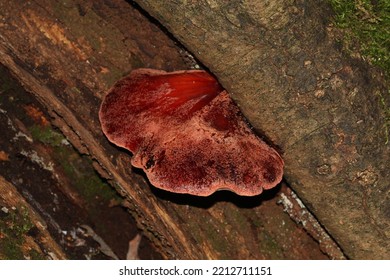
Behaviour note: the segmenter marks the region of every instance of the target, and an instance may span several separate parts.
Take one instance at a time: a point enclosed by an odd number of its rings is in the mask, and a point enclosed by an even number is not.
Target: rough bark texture
[[[49,250],[43,246],[41,254],[36,254],[36,249],[29,253],[27,248],[33,248],[26,240],[33,240],[40,244],[40,239],[46,235],[52,236],[64,253],[62,258],[75,259],[90,259],[125,258],[129,248],[129,240],[139,237],[136,223],[126,209],[120,206],[121,197],[106,181],[101,179],[94,169],[90,158],[79,153],[56,127],[50,124],[51,119],[46,110],[36,99],[33,94],[26,91],[4,66],[0,65],[0,176],[16,187],[13,191],[10,184],[3,184],[3,191],[0,195],[0,259],[37,258],[59,258],[52,254],[53,250]],[[141,238],[142,252],[138,255],[144,259],[161,258],[145,239]],[[10,197],[4,194],[8,192],[17,192],[27,200],[24,204],[15,199],[6,199]],[[35,217],[25,208],[33,208],[45,222],[34,226]]]
[[[245,115],[256,129],[263,131],[272,142],[283,150],[286,165],[285,178],[341,246],[349,258],[390,258],[390,175],[388,171],[390,159],[390,149],[386,142],[383,110],[379,101],[380,95],[388,94],[376,81],[376,74],[361,61],[343,56],[332,35],[332,31],[325,21],[330,16],[328,7],[320,0],[238,1],[207,0],[203,1],[159,1],[137,0],[138,4],[159,21],[212,71],[237,102]]]
[[[294,196],[281,187],[281,197],[271,192],[260,197],[242,198],[223,191],[205,199],[187,196],[177,196],[157,190],[147,184],[142,175],[131,167],[129,154],[111,145],[103,135],[97,118],[100,101],[105,91],[118,79],[136,67],[148,67],[170,71],[188,68],[179,48],[160,30],[141,14],[124,1],[69,1],[0,1],[0,62],[7,67],[25,88],[35,96],[44,107],[54,124],[80,152],[94,159],[94,168],[124,196],[124,205],[131,210],[140,227],[166,258],[196,259],[213,258],[253,259],[286,258],[325,258],[314,241],[284,213],[281,206],[275,204],[281,198],[290,212],[294,208],[304,216],[308,212],[292,200]],[[331,258],[344,258],[342,254],[316,223],[311,233],[318,241],[322,250]],[[12,120],[22,132],[28,133],[27,125],[17,119],[21,117],[17,114]],[[4,146],[4,150],[17,152],[16,146],[21,146],[25,143],[17,142],[14,147]],[[19,153],[9,159],[14,163],[17,158],[32,160]],[[197,44],[205,39],[209,45],[215,42],[204,37],[197,37]],[[1,105],[14,102],[2,95]],[[29,179],[39,186],[40,174]],[[4,119],[11,119],[11,114],[4,111],[0,116]],[[24,188],[24,183],[16,180],[17,188]],[[285,146],[281,135],[275,142]],[[213,12],[209,10],[204,16],[213,16]],[[2,166],[9,166],[7,160],[3,160]],[[227,76],[222,75],[223,81],[228,81]],[[199,45],[199,50],[203,53],[204,47]],[[185,7],[176,7],[185,12]],[[33,143],[38,154],[37,143]],[[220,67],[227,69],[223,62]],[[6,121],[3,126],[10,128]],[[16,130],[9,133],[20,134]],[[187,33],[193,37],[198,34]],[[281,125],[278,120],[275,126]]]
[[[61,248],[53,239],[47,230],[47,225],[43,218],[30,206],[11,183],[0,176],[0,204],[2,208],[0,213],[2,226],[8,223],[8,228],[12,228],[13,233],[8,232],[12,237],[12,244],[6,237],[7,232],[0,234],[1,243],[0,244],[0,259],[8,259],[11,257],[15,258],[24,256],[31,259],[45,259],[48,254],[51,259],[65,259],[66,255]]]

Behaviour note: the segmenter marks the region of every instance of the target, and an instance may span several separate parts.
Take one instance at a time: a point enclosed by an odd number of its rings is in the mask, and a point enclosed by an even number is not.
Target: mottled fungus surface
[[[283,161],[277,152],[253,133],[245,121],[238,108],[213,76],[204,71],[183,71],[167,73],[163,71],[148,69],[139,69],[133,71],[130,75],[117,82],[104,98],[99,114],[103,132],[111,142],[133,152],[132,165],[144,170],[149,180],[154,186],[171,192],[207,196],[218,190],[229,190],[244,196],[259,195],[263,189],[269,189],[281,182],[283,170]]]

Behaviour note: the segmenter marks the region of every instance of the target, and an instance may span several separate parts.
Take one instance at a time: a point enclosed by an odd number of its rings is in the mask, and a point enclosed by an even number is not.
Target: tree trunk
[[[188,69],[193,63],[189,55],[138,11],[124,1],[40,1],[18,2],[0,1],[0,14],[3,20],[0,26],[0,60],[26,89],[34,95],[45,108],[40,108],[27,93],[5,97],[3,91],[0,106],[9,106],[0,115],[5,121],[0,129],[9,130],[10,140],[21,133],[29,133],[31,122],[46,120],[57,126],[79,152],[92,158],[94,168],[116,188],[124,197],[123,205],[130,209],[144,233],[156,246],[164,258],[195,259],[227,259],[267,259],[274,258],[301,259],[344,258],[342,253],[290,191],[284,187],[259,197],[249,198],[239,197],[226,192],[220,192],[208,198],[200,198],[163,192],[149,186],[140,172],[131,168],[130,155],[109,143],[102,133],[97,116],[101,98],[110,86],[118,79],[133,69],[141,67],[148,67],[170,71]],[[24,191],[27,183],[34,189],[39,189],[43,186],[59,185],[60,191],[72,199],[74,206],[66,205],[57,216],[78,216],[80,212],[88,212],[83,201],[72,188],[83,167],[74,163],[75,154],[68,156],[69,151],[60,153],[68,155],[65,159],[49,151],[59,148],[40,144],[48,144],[47,135],[43,134],[43,140],[28,136],[32,143],[17,141],[11,147],[1,144],[10,142],[5,138],[0,142],[0,149],[10,160],[0,161],[1,166],[6,166],[0,172],[16,183],[19,190]],[[105,225],[106,219],[121,222],[118,215],[108,216],[109,208],[93,209],[96,217],[85,217],[97,227]],[[35,165],[35,154],[44,159],[51,159],[54,164],[49,173]],[[102,229],[109,235],[128,235],[127,228],[116,225],[116,227]],[[27,174],[17,168],[27,163],[37,173],[22,180],[18,179]],[[32,112],[39,112],[37,121],[31,120],[31,115],[22,115],[26,108],[32,108]],[[54,220],[56,230],[64,231],[59,220]],[[297,225],[284,212],[284,208],[301,225]],[[14,100],[26,102],[15,109]],[[93,198],[104,190],[95,187]],[[39,206],[49,208],[43,210],[52,211],[52,204]],[[76,248],[67,248],[68,258]],[[66,177],[69,165],[75,170]],[[58,190],[46,189],[49,194]],[[85,192],[85,187],[81,182],[81,191]],[[280,199],[285,207],[277,204]],[[47,177],[50,183],[43,184]],[[52,118],[43,117],[47,114]]]
[[[205,65],[214,73],[236,101],[252,125],[259,131],[264,132],[269,139],[282,150],[286,165],[284,177],[340,245],[350,258],[390,258],[390,239],[389,146],[386,142],[385,115],[381,102],[387,93],[381,83],[377,73],[360,60],[343,56],[334,37],[335,32],[327,22],[330,17],[329,7],[319,0],[277,1],[159,1],[135,0],[138,4],[159,21]]]

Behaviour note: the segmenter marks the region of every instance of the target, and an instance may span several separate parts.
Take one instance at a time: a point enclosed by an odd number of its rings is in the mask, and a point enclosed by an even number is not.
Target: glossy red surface
[[[283,161],[277,152],[253,133],[245,121],[238,108],[213,76],[204,71],[183,71],[170,73],[149,69],[134,70],[128,77],[121,80],[107,93],[102,104],[99,115],[103,131],[110,141],[133,152],[132,165],[143,169],[151,183],[156,187],[172,192],[206,196],[220,189],[230,190],[240,195],[250,196],[260,194],[262,190],[272,188],[282,180]]]

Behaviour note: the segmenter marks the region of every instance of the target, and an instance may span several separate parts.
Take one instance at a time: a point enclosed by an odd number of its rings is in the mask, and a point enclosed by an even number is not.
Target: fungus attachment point
[[[132,165],[144,170],[149,180],[154,186],[171,192],[207,196],[218,190],[225,189],[230,190],[240,195],[251,196],[260,194],[263,189],[270,189],[281,181],[283,170],[283,161],[277,152],[254,134],[248,126],[238,108],[212,75],[204,71],[191,71],[167,72],[149,69],[138,69],[115,84],[105,97],[100,109],[99,116],[103,132],[111,142],[133,152]]]

